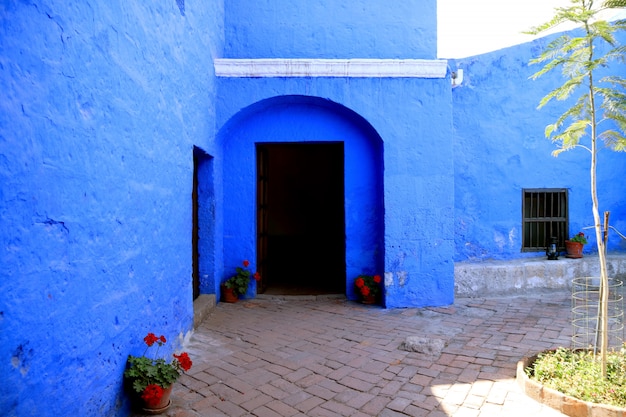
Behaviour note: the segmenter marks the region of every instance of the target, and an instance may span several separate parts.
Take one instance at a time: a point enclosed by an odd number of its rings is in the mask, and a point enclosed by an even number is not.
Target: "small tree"
[[[601,275],[598,319],[600,323],[602,375],[606,378],[606,368],[608,344],[608,281],[605,244],[599,209],[596,180],[597,154],[599,150],[599,141],[616,151],[626,151],[626,97],[625,92],[626,82],[622,77],[610,75],[597,80],[597,73],[601,70],[605,71],[612,60],[623,60],[626,49],[619,46],[615,38],[616,31],[626,29],[626,21],[609,22],[598,19],[598,12],[609,7],[620,7],[626,0],[608,0],[603,6],[594,8],[594,0],[571,0],[570,7],[555,8],[555,14],[550,21],[530,30],[530,34],[538,34],[566,22],[573,22],[582,28],[581,36],[573,36],[567,33],[550,42],[538,58],[531,60],[531,64],[543,63],[544,67],[530,78],[535,79],[559,67],[565,79],[563,84],[550,92],[540,101],[539,109],[554,99],[561,100],[574,98],[573,105],[562,114],[556,121],[545,128],[545,135],[557,144],[558,148],[553,152],[553,157],[578,146],[590,152],[590,172],[592,207]],[[605,53],[599,52],[596,48],[601,46],[607,49]],[[582,138],[589,138],[589,144],[581,144]]]

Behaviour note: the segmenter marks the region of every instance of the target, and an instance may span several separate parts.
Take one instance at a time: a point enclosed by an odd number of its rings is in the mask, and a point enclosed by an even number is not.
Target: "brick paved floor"
[[[254,416],[263,417],[286,416],[391,416],[465,417],[512,416],[555,417],[561,414],[526,397],[515,383],[516,363],[524,356],[558,346],[570,346],[570,296],[568,291],[522,297],[478,299],[459,299],[451,307],[416,309],[382,309],[336,298],[300,299],[255,299],[231,304],[219,303],[196,331],[186,347],[195,363],[189,375],[182,376],[175,385],[172,406],[166,415],[181,417],[204,416]],[[398,349],[408,335],[444,340],[446,345],[441,354],[432,356]]]

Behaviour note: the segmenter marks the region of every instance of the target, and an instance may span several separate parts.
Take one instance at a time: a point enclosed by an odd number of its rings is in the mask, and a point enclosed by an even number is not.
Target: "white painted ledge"
[[[393,59],[216,59],[214,63],[216,75],[220,77],[251,78],[274,77],[328,77],[369,78],[445,78],[447,71],[447,60]]]

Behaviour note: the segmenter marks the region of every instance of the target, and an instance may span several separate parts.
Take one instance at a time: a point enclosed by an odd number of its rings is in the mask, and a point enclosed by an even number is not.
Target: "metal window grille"
[[[566,189],[522,189],[522,213],[523,219],[522,252],[545,251],[546,247],[550,242],[551,237],[556,237],[558,242],[559,250],[564,250],[564,242],[567,238],[568,226],[568,194]]]

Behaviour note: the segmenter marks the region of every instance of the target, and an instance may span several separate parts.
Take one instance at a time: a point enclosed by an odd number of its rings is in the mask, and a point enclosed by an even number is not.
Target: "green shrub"
[[[626,351],[623,347],[620,351],[609,352],[607,359],[607,379],[602,378],[601,360],[589,350],[574,351],[564,348],[560,348],[556,350],[540,354],[535,362],[525,371],[529,377],[545,386],[556,390],[570,396],[581,400],[620,407],[626,407]]]

